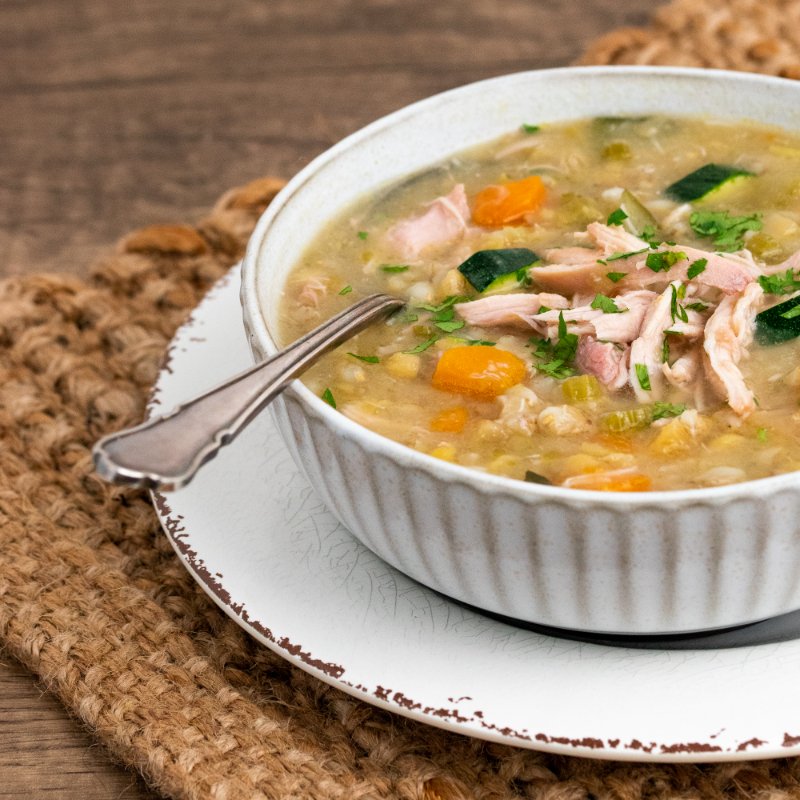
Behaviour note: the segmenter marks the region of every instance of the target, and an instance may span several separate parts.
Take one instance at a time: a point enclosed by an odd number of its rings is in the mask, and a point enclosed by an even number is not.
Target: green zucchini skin
[[[755,174],[738,167],[709,163],[688,174],[665,189],[665,195],[679,202],[691,202],[701,199],[730,180],[739,177],[751,177]]]
[[[527,248],[509,248],[503,249],[484,250],[476,252],[461,264],[458,269],[465,278],[477,291],[482,292],[494,281],[499,277],[531,265],[540,259],[535,252]]]
[[[795,316],[787,318],[783,315],[800,305],[800,294],[786,301],[761,312],[756,316],[755,339],[760,345],[772,345],[781,343],[800,336],[800,312]]]

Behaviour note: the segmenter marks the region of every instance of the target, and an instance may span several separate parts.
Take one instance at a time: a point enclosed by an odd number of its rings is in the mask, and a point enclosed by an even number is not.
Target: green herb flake
[[[461,295],[452,295],[447,297],[439,304],[435,306],[427,304],[421,304],[417,307],[421,310],[428,311],[434,314],[438,314],[450,308],[454,305],[463,302],[470,301],[469,297]]]
[[[687,309],[692,310],[699,312],[702,312],[708,309],[710,305],[700,302],[694,302],[683,306]]]
[[[672,322],[675,322],[676,318],[683,322],[688,322],[688,315],[684,307],[679,302],[685,295],[686,287],[682,284],[677,287],[673,284],[671,288],[672,293],[671,298],[671,314]]]
[[[453,338],[464,342],[465,345],[470,346],[495,346],[496,342],[488,340],[476,339],[471,339],[466,337],[456,336],[452,337]]]
[[[758,279],[759,284],[765,293],[777,295],[781,295],[793,293],[800,288],[800,274],[796,273],[792,269],[788,269],[785,274],[778,274],[770,276],[759,276]]]
[[[661,360],[662,363],[669,363],[670,353],[670,346],[667,337],[665,336],[662,343]]]
[[[615,253],[602,260],[598,260],[598,263],[606,264],[615,261],[629,258],[636,255],[646,252],[649,248],[646,247],[636,251],[621,252]]]
[[[578,335],[567,333],[567,327],[562,310],[559,314],[558,339],[554,344],[551,340],[534,338],[530,339],[530,343],[533,348],[533,355],[536,360],[535,364],[537,371],[559,380],[575,375],[577,370],[572,366],[578,346]]]
[[[359,231],[357,234],[358,238],[362,240],[362,241],[367,239],[369,235],[367,231]]]
[[[449,333],[459,330],[465,326],[465,322],[462,320],[446,320],[444,321],[435,321],[433,325],[443,331]]]
[[[399,264],[395,265],[391,264],[385,264],[380,266],[381,271],[388,273],[400,273],[408,271],[411,268],[407,265],[403,265]]]
[[[659,401],[656,401],[653,406],[652,411],[652,421],[654,421],[665,418],[676,417],[683,413],[686,409],[686,405],[682,403],[671,403]]]
[[[646,261],[646,266],[655,272],[667,271],[678,262],[687,258],[686,254],[681,251],[662,251],[648,254]]]
[[[614,283],[618,282],[628,275],[628,273],[622,272],[610,272],[606,274],[606,277]]]
[[[610,226],[613,225],[621,225],[625,219],[628,219],[628,214],[621,208],[617,208],[608,216],[606,224]]]
[[[521,131],[527,134],[531,134],[536,133],[540,131],[541,127],[540,125],[524,123],[520,127]]]
[[[693,279],[703,272],[706,268],[708,261],[706,258],[700,258],[691,263],[691,264],[687,271],[687,276],[689,280]]]
[[[532,471],[526,470],[524,478],[525,482],[527,482],[544,485],[552,485],[552,483],[549,479],[544,476]]]
[[[757,439],[761,442],[764,443],[768,440],[768,432],[766,428],[761,427],[757,429],[756,434]]]
[[[344,287],[337,293],[341,296],[342,296],[346,295],[352,292],[353,290],[352,286],[348,285]]]
[[[643,229],[639,236],[642,240],[647,241],[650,249],[656,249],[661,243],[657,238],[657,230],[655,226],[651,224],[647,224]]]
[[[336,409],[337,405],[333,395],[330,388],[326,388],[321,394],[321,398],[333,408]]]
[[[365,356],[357,354],[352,352],[348,352],[347,355],[366,363],[372,364],[376,364],[380,362],[379,357],[375,356]]]
[[[693,231],[701,236],[712,238],[714,246],[721,251],[734,251],[742,247],[744,234],[748,231],[759,231],[762,227],[761,214],[756,214],[741,216],[732,216],[726,211],[697,211],[690,214],[689,223]]]
[[[613,299],[602,294],[598,293],[595,297],[591,304],[591,309],[600,310],[604,313],[610,314],[617,313],[622,313],[628,309],[620,309]]]
[[[646,391],[650,391],[651,387],[648,369],[645,364],[636,363],[634,366],[638,381],[642,389]]]
[[[405,354],[418,354],[423,352],[433,345],[440,338],[437,334],[424,341],[413,348],[408,350],[402,351]]]

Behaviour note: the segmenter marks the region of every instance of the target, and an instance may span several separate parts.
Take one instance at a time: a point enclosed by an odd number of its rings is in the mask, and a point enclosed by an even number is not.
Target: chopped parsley
[[[678,302],[685,297],[686,289],[685,285],[681,284],[677,287],[673,284],[671,287],[672,292],[671,299],[671,314],[672,322],[675,322],[676,318],[683,322],[688,322],[688,315],[685,308]]]
[[[535,365],[538,371],[557,379],[562,379],[574,375],[576,371],[572,365],[578,347],[578,335],[567,333],[567,327],[562,310],[559,314],[558,333],[558,340],[554,343],[549,340],[533,338],[530,342],[534,349],[533,354],[537,361]]]
[[[367,240],[368,236],[369,235],[367,231],[359,231],[357,234],[358,238],[362,240]]]
[[[407,312],[397,316],[398,322],[403,323],[409,323],[418,321],[419,317],[418,315],[412,312]]]
[[[645,364],[638,363],[634,365],[637,378],[640,385],[643,390],[650,391],[651,387],[648,369]]]
[[[649,247],[653,249],[657,248],[661,243],[657,238],[657,231],[655,226],[651,224],[647,224],[642,230],[639,236],[642,240],[648,242]]]
[[[616,283],[623,279],[629,273],[621,272],[610,272],[606,274],[607,278],[613,282]]]
[[[690,280],[696,277],[703,272],[706,268],[708,261],[706,258],[700,258],[691,263],[691,264],[687,271],[687,276]]]
[[[754,214],[747,216],[732,216],[726,211],[697,211],[690,214],[689,223],[693,231],[701,236],[712,238],[714,246],[721,251],[733,251],[742,248],[744,234],[748,231],[757,231],[762,229],[761,214]]]
[[[784,275],[777,274],[770,276],[759,276],[758,281],[764,292],[777,295],[790,294],[800,289],[800,281],[797,274],[792,269],[788,269]]]
[[[434,326],[447,333],[450,333],[459,330],[465,326],[465,322],[462,320],[445,320],[441,321],[434,321]]]
[[[608,216],[606,225],[621,225],[624,220],[628,218],[628,214],[621,208],[617,208]]]
[[[423,352],[433,345],[437,341],[441,338],[436,334],[425,341],[419,344],[413,348],[408,350],[402,351],[405,354],[418,354]]]
[[[524,123],[520,127],[521,131],[527,134],[532,134],[540,131],[541,127],[540,125]]]
[[[700,302],[694,302],[689,304],[685,304],[684,308],[698,312],[702,312],[708,309],[710,305]]]
[[[766,428],[761,427],[756,430],[756,436],[759,441],[763,443],[767,441],[768,436],[768,432]]]
[[[330,388],[326,388],[321,394],[321,398],[333,408],[336,409],[337,405],[333,395]]]
[[[449,308],[458,303],[467,301],[471,298],[461,295],[452,295],[445,298],[441,303],[437,305],[421,304],[417,307],[421,310],[428,311],[434,314],[441,312]]]
[[[604,313],[610,314],[617,313],[622,313],[628,309],[620,309],[613,299],[602,294],[598,293],[595,297],[591,304],[591,309],[600,310]]]
[[[611,255],[604,259],[598,259],[598,263],[603,264],[624,259],[646,252],[650,248],[646,247],[636,251],[620,252]]]
[[[353,290],[352,286],[348,285],[344,287],[337,293],[341,296],[346,295],[352,292]]]
[[[678,262],[687,258],[686,254],[681,251],[662,251],[650,253],[645,262],[647,267],[656,272],[667,271]]]
[[[347,355],[366,363],[372,364],[376,364],[380,362],[379,357],[375,356],[365,356],[357,354],[352,352],[348,352]]]
[[[663,418],[676,417],[683,413],[686,409],[686,405],[683,403],[671,403],[659,401],[656,401],[653,406],[652,411],[652,420],[655,421]]]
[[[407,271],[410,267],[407,265],[403,265],[399,264],[395,265],[391,264],[385,264],[380,266],[381,271],[388,273],[401,273]]]
[[[487,340],[475,339],[471,339],[464,337],[451,337],[459,340],[464,342],[468,346],[495,346],[496,342]]]

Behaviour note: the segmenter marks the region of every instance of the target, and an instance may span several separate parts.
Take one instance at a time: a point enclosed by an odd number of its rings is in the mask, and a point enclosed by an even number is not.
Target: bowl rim
[[[304,385],[299,379],[294,379],[285,391],[296,398],[306,410],[334,431],[335,435],[354,440],[373,454],[382,455],[407,468],[416,468],[448,483],[466,484],[485,493],[510,495],[523,502],[556,501],[574,507],[601,506],[610,510],[638,507],[671,505],[676,508],[708,504],[721,505],[729,502],[800,487],[800,470],[721,486],[637,492],[612,492],[571,488],[531,483],[444,461],[374,432],[338,412]],[[393,125],[444,101],[483,90],[491,85],[551,76],[585,78],[593,76],[614,77],[624,80],[634,77],[662,77],[687,79],[711,83],[718,81],[783,87],[800,85],[789,79],[756,73],[689,67],[625,66],[572,66],[514,72],[465,84],[421,99],[377,119],[345,137],[318,155],[288,181],[260,217],[249,239],[242,263],[241,301],[248,337],[271,356],[278,351],[259,302],[258,281],[258,260],[270,228],[285,207],[319,170],[344,152],[356,147]]]

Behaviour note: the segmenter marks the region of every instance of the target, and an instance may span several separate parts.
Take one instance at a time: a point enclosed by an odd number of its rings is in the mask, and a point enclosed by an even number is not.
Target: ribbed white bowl
[[[679,633],[743,624],[800,608],[800,473],[718,488],[632,494],[590,492],[527,484],[442,462],[384,438],[350,421],[296,381],[271,408],[294,458],[332,511],[361,541],[389,563],[428,586],[479,608],[538,624],[605,633]],[[244,259],[242,294],[244,321],[257,360],[277,350],[272,334],[285,278],[313,236],[342,208],[366,194],[463,149],[515,129],[522,121],[544,123],[598,115],[705,114],[728,119],[749,118],[800,130],[800,86],[794,82],[742,73],[656,68],[568,68],[511,75],[463,87],[407,107],[350,136],[306,166],[276,198],[258,224]]]

